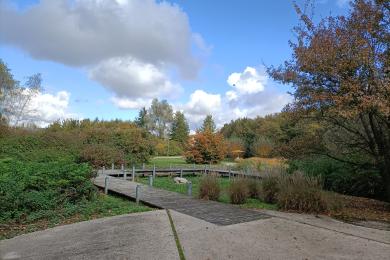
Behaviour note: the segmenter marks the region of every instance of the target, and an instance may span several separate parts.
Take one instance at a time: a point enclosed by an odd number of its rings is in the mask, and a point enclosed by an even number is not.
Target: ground
[[[135,203],[116,196],[106,195],[102,193],[99,193],[98,197],[91,201],[87,201],[79,203],[68,208],[64,208],[56,211],[51,211],[46,216],[42,216],[35,219],[29,216],[29,218],[21,219],[17,222],[13,222],[1,223],[0,228],[0,240],[13,237],[25,233],[41,230],[60,225],[67,224],[109,216],[140,212],[153,210],[152,208],[142,205],[138,205]]]
[[[227,226],[218,226],[171,210],[173,222],[186,259],[339,259],[386,259],[390,253],[390,232],[386,231],[355,226],[324,217],[318,218],[310,215],[286,213],[273,211],[263,211],[272,216],[271,218]],[[0,259],[156,259],[180,259],[169,219],[165,210],[156,211],[111,217],[62,226],[42,231],[32,233],[6,240],[0,241]]]

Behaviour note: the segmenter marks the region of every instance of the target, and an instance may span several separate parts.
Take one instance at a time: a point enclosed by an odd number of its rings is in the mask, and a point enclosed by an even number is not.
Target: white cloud
[[[69,112],[69,107],[70,93],[65,91],[60,91],[55,94],[43,93],[40,92],[32,98],[32,99],[29,103],[27,108],[25,109],[26,113],[23,117],[22,123],[33,123],[40,127],[45,127],[54,121],[69,118],[79,118],[79,116],[73,113]]]
[[[24,50],[34,58],[58,62],[70,66],[86,69],[90,78],[98,82],[113,92],[116,99],[122,105],[127,98],[127,105],[122,107],[133,107],[128,101],[147,100],[154,96],[165,98],[171,98],[181,93],[181,86],[170,79],[170,74],[177,74],[184,79],[195,79],[201,66],[200,57],[204,53],[209,53],[211,49],[200,34],[191,31],[187,15],[178,5],[158,0],[73,0],[43,0],[22,10],[15,9],[10,1],[0,1],[0,44],[11,45]]]
[[[118,97],[135,99],[136,98],[149,98],[157,96],[162,97],[171,97],[181,92],[181,88],[180,85],[172,83],[162,69],[157,67],[153,64],[143,63],[132,58],[114,58],[101,62],[90,70],[89,75],[90,78],[99,82],[104,86],[114,92]]]
[[[224,96],[217,94],[211,94],[201,90],[197,90],[191,94],[188,103],[182,106],[177,106],[178,109],[183,109],[189,122],[191,129],[195,129],[199,127],[206,115],[211,114],[215,121],[218,128],[222,127],[223,124],[235,119],[245,117],[253,118],[257,116],[264,116],[273,113],[280,112],[285,105],[289,103],[292,99],[290,95],[280,90],[268,79],[264,69],[256,69],[252,67],[248,67],[242,72],[232,73],[227,80],[228,84],[235,89],[227,91]]]
[[[202,90],[196,90],[189,96],[189,100],[185,105],[181,104],[174,106],[174,110],[179,110],[184,112],[190,124],[190,129],[195,129],[200,126],[200,124],[205,117],[205,116],[210,114],[214,115],[214,114],[218,113],[222,105],[221,94],[216,94],[208,93]]]
[[[176,5],[165,2],[150,0],[115,1],[107,0],[78,0],[74,1],[60,0],[44,0],[21,12],[2,3],[0,20],[1,28],[0,42],[17,46],[31,54],[34,58],[55,61],[72,66],[91,65],[115,57],[125,57],[130,56],[147,63],[157,64],[166,63],[177,67],[183,76],[187,78],[195,77],[199,68],[199,63],[191,52],[192,36],[187,15]]]
[[[116,106],[121,109],[139,109],[143,107],[149,107],[152,101],[152,99],[135,98],[135,99],[128,98],[124,98],[112,97],[111,100],[112,103]]]
[[[234,88],[237,92],[246,94],[257,93],[264,90],[264,86],[267,82],[267,78],[265,74],[252,67],[246,67],[244,71],[239,73],[235,72],[230,75],[227,80],[227,83]]]

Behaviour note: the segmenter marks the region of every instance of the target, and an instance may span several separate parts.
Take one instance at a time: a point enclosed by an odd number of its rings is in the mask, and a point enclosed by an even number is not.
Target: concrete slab
[[[390,246],[390,231],[383,229],[367,228],[367,227],[350,224],[322,215],[313,215],[293,213],[289,213],[277,211],[265,210],[260,210],[268,215],[280,218],[291,221],[298,222],[304,224],[311,225],[339,232],[348,235],[365,238],[371,240],[389,244]],[[383,225],[390,225],[390,224],[383,223]]]
[[[69,225],[61,226],[46,230],[23,235],[11,239],[0,241],[0,259],[116,259],[179,259],[178,252],[167,214],[163,209],[149,212],[132,214],[99,219]]]
[[[295,221],[277,217],[232,225],[228,226],[218,226],[171,210],[171,212],[175,226],[187,260],[195,259],[199,260],[206,259],[316,259],[388,259],[390,252],[390,245],[372,240],[345,234],[329,229],[322,228],[321,226],[306,224]],[[390,236],[390,232],[385,233]]]

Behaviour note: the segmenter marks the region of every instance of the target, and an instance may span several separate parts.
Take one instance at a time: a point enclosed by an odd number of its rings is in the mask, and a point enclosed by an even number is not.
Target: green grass
[[[59,225],[67,224],[104,217],[140,212],[149,211],[153,209],[142,204],[138,205],[134,202],[115,196],[100,194],[94,199],[89,201],[85,200],[75,204],[66,204],[63,208],[55,210],[38,211],[28,215],[24,218],[17,221],[12,221],[1,223],[0,232],[0,240],[10,238],[25,233],[41,230]]]
[[[172,177],[156,177],[153,184],[155,188],[157,188],[180,193],[187,194],[187,184],[175,184]],[[265,203],[260,200],[249,198],[247,202],[239,206],[246,208],[263,209],[277,210],[277,205]],[[218,178],[218,181],[221,188],[221,194],[218,200],[223,203],[230,203],[229,197],[227,192],[230,182],[229,178]],[[192,188],[193,192],[192,193],[193,197],[198,197],[199,193],[199,185],[201,177],[197,176],[185,176],[186,179],[192,182]],[[139,178],[138,181],[143,184],[148,185],[148,178]]]
[[[188,164],[187,164],[184,157],[180,156],[159,156],[152,158],[148,164],[148,166],[152,166],[154,165],[159,168],[167,168],[171,165],[190,165]]]
[[[171,166],[185,166],[192,167],[193,165],[186,162],[185,157],[181,156],[156,156],[151,159],[147,165],[148,166],[150,167],[154,165],[158,168],[168,168]],[[233,165],[237,164],[233,161],[227,159],[221,162],[217,165],[223,165],[230,164],[228,165]],[[200,164],[196,166],[200,167]]]

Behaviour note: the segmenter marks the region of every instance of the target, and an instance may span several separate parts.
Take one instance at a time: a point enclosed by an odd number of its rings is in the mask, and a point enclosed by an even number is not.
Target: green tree
[[[147,127],[147,111],[145,107],[143,107],[139,112],[138,116],[135,121],[135,123],[138,127],[145,128]]]
[[[187,121],[183,113],[179,111],[177,111],[174,116],[171,132],[171,139],[176,141],[182,144],[183,145],[187,142],[189,133],[189,126]]]
[[[167,138],[170,132],[171,126],[173,119],[173,110],[170,104],[165,100],[160,101],[155,98],[152,102],[151,107],[148,109],[146,117],[147,127],[151,132],[160,138]]]
[[[216,130],[215,122],[214,121],[212,115],[207,115],[203,122],[202,127],[201,125],[200,131],[202,132],[211,131],[209,132],[214,133]]]
[[[18,80],[14,80],[10,70],[4,62],[0,58],[0,113],[1,121],[14,125],[28,124],[34,121],[34,111],[30,105],[32,100],[42,89],[41,85],[42,79],[40,74],[36,74],[28,77],[23,87]]]
[[[320,122],[325,129],[322,140],[324,149],[317,152],[336,160],[344,162],[369,171],[378,171],[382,177],[382,183],[386,191],[385,197],[390,202],[390,51],[390,5],[388,1],[355,0],[351,4],[350,13],[346,16],[328,17],[316,24],[296,6],[297,12],[301,19],[301,26],[296,27],[297,41],[291,44],[293,51],[292,59],[277,68],[269,68],[270,75],[275,79],[283,83],[289,84],[295,88],[294,101],[287,109],[306,118],[310,117]]]

